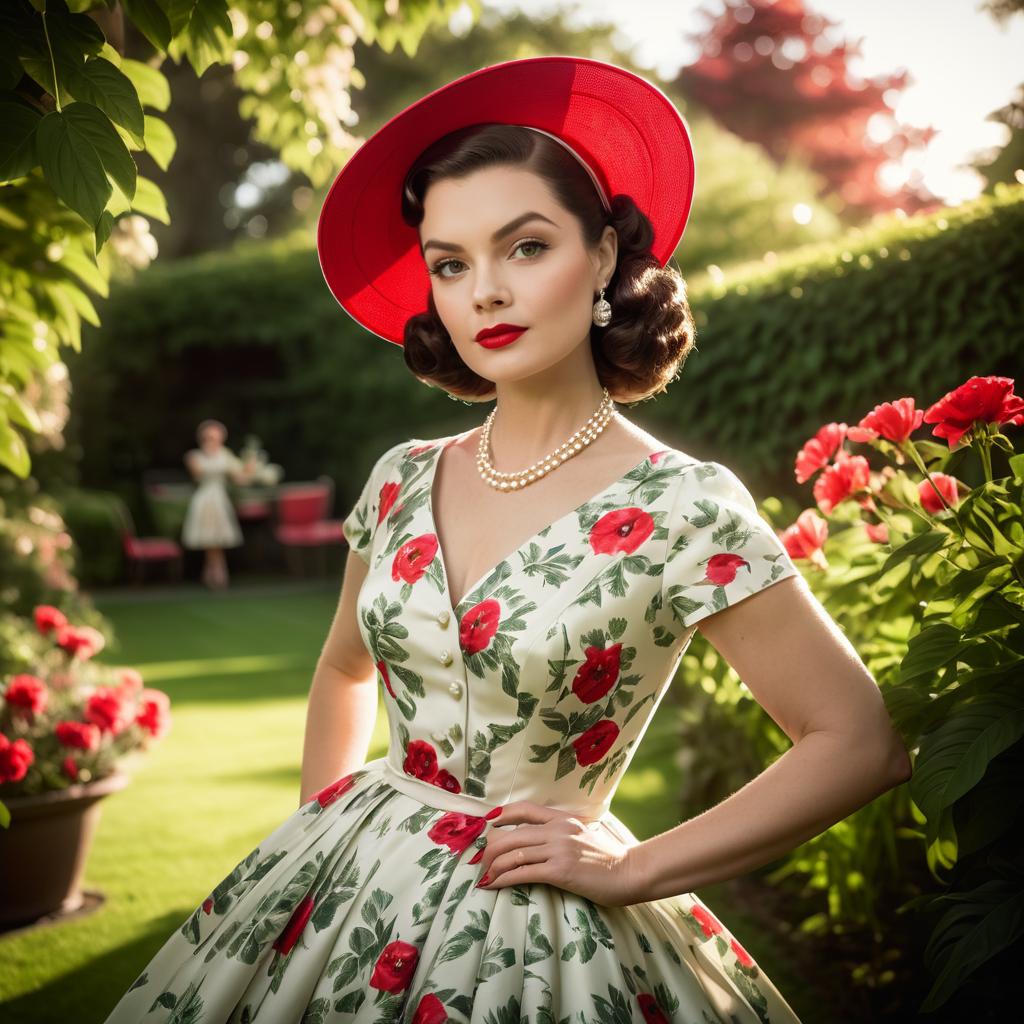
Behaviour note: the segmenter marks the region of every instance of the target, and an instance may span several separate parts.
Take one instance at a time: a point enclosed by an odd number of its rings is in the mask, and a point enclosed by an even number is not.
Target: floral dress
[[[230,474],[241,469],[242,463],[232,451],[223,446],[213,453],[194,448],[188,453],[197,463],[199,471],[198,485],[191,496],[182,527],[182,544],[189,549],[230,548],[242,546],[244,539],[227,487],[227,480]]]
[[[488,829],[505,827],[484,817],[494,805],[525,799],[578,815],[630,845],[639,842],[609,807],[699,620],[799,572],[739,478],[725,466],[668,449],[652,453],[615,481],[535,534],[473,583],[453,608],[430,502],[434,472],[446,440],[401,442],[380,456],[343,528],[351,548],[370,566],[357,600],[360,631],[375,663],[390,725],[390,752],[329,784],[291,815],[224,878],[170,937],[114,1008],[105,1024],[260,1022],[271,1024],[350,1022],[573,1024],[644,1022],[794,1024],[798,1017],[734,935],[693,892],[620,907],[602,906],[554,885],[533,883],[478,889],[479,861]]]

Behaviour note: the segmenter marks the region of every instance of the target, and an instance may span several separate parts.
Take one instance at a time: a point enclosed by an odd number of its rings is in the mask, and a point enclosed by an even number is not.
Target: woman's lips
[[[523,328],[481,338],[478,342],[481,346],[489,349],[493,349],[503,347],[515,341],[521,334],[525,332],[526,328]]]

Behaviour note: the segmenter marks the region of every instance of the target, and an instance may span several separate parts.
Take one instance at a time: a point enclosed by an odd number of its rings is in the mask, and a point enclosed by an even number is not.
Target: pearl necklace
[[[490,434],[497,407],[493,409],[484,422],[478,446],[477,459],[478,470],[483,480],[497,490],[512,490],[524,487],[546,475],[594,441],[602,432],[616,410],[607,388],[602,388],[602,402],[586,423],[554,451],[524,470],[513,472],[504,472],[496,470],[490,460]]]

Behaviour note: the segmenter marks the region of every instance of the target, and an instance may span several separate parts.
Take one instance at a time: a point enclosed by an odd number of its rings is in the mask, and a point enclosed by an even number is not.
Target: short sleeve
[[[343,521],[342,528],[350,549],[354,551],[369,565],[377,526],[385,517],[400,489],[401,478],[396,463],[396,457],[409,443],[402,442],[386,451],[373,466],[352,509]]]
[[[663,579],[663,602],[681,627],[689,628],[707,616],[735,604],[785,578],[801,574],[777,533],[759,513],[751,493],[733,471],[718,462],[700,462],[684,470],[668,522],[668,537]]]

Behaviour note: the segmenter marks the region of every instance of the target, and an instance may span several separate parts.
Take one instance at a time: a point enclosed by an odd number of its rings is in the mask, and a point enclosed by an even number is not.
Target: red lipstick
[[[485,328],[478,332],[475,339],[482,347],[493,349],[505,346],[515,341],[527,328],[518,325],[506,324],[499,324],[492,327]]]

